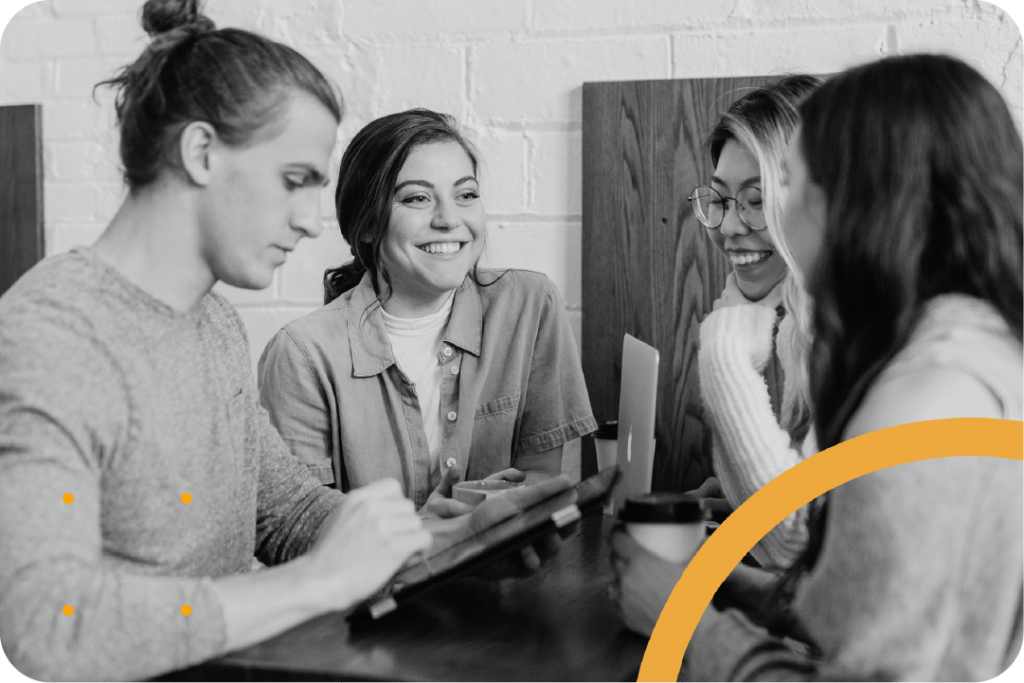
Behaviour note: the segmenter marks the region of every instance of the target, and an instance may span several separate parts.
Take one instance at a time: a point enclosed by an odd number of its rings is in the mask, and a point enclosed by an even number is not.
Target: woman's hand
[[[419,509],[419,514],[424,517],[451,518],[467,514],[473,510],[473,506],[452,498],[452,486],[461,481],[461,466],[455,463],[442,476],[441,482],[430,495],[423,507]],[[513,482],[524,482],[527,474],[515,468],[509,468],[488,476],[484,480],[495,480]]]
[[[559,476],[533,484],[524,485],[485,500],[473,508],[471,513],[455,519],[426,518],[427,523],[434,535],[433,552],[438,552],[518,514],[541,501],[557,495],[561,496],[565,507],[576,502],[576,492],[566,478]],[[506,562],[495,562],[481,574],[488,578],[499,578],[522,575],[536,570],[550,557],[558,552],[562,538],[573,530],[573,524],[568,526],[537,541]]]
[[[726,497],[719,481],[714,477],[709,477],[700,487],[689,492],[692,495],[700,499],[703,507],[713,521],[721,522],[731,514],[733,508]]]
[[[460,464],[454,464],[443,474],[440,483],[430,495],[424,505],[420,508],[419,513],[423,518],[439,518],[444,519],[456,517],[469,513],[474,507],[463,502],[451,499],[452,486],[461,480],[461,468]]]
[[[614,587],[621,615],[626,626],[632,630],[649,637],[673,589],[678,582],[687,565],[668,562],[647,550],[638,543],[622,528],[614,530],[611,538],[612,550],[612,564],[616,577]]]
[[[492,525],[497,520],[513,516],[528,507],[560,491],[567,492],[566,507],[575,501],[575,494],[568,480],[560,476],[522,487],[502,494],[491,499],[497,504],[483,508],[490,501],[486,500],[477,507],[479,514],[475,513],[470,526],[482,528]],[[574,528],[570,525],[556,533],[550,534],[521,549],[518,554],[518,559],[506,564],[491,565],[485,575],[492,578],[525,575],[536,571],[560,550],[562,538]],[[488,478],[503,476],[513,476],[519,479],[504,479],[508,481],[521,481],[525,479],[525,473],[515,469],[509,469]]]
[[[701,324],[700,333],[701,357],[705,363],[715,361],[728,364],[729,360],[750,362],[758,373],[763,372],[771,356],[773,345],[773,331],[778,315],[774,309],[754,304],[723,307],[708,315]]]
[[[356,489],[347,494],[338,510],[327,520],[315,545],[308,554],[305,568],[306,578],[317,587],[315,595],[334,609],[345,609],[378,591],[413,554],[428,550],[432,541],[431,533],[426,530],[411,501],[404,497],[400,485],[393,479],[384,479]]]
[[[510,468],[497,472],[486,477],[485,480],[493,480],[513,482],[524,482],[526,479],[526,473],[515,468]]]

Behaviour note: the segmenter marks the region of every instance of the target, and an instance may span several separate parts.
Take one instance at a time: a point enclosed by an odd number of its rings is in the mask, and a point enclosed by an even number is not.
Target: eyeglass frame
[[[767,217],[762,227],[756,227],[747,222],[738,207],[742,205],[740,201],[737,197],[728,197],[723,195],[712,187],[707,185],[695,187],[688,198],[695,216],[700,224],[711,230],[719,230],[724,221],[729,209],[727,208],[723,209],[721,220],[715,226],[711,226],[705,223],[700,217],[694,204],[699,199],[694,196],[697,191],[703,189],[709,190],[719,196],[722,201],[732,201],[737,208],[737,215],[741,223],[752,231],[759,232],[767,229]],[[737,194],[742,193],[748,190],[755,190],[763,193],[762,189],[751,186],[740,188],[740,190]],[[765,215],[761,210],[762,216]]]

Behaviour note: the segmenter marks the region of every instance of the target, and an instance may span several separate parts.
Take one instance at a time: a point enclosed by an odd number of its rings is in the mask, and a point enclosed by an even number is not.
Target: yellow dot
[[[189,493],[186,493],[182,494],[181,499],[182,503],[186,504],[186,505],[190,503],[192,499],[192,497]]]
[[[69,604],[64,606],[62,611],[65,615],[69,616],[73,615],[74,611],[74,607]]]
[[[71,504],[73,502],[74,498],[73,494],[69,493],[65,493],[62,498],[63,502],[67,504]]]
[[[182,606],[181,611],[183,615],[188,616],[191,614],[192,610],[191,606],[186,604]]]

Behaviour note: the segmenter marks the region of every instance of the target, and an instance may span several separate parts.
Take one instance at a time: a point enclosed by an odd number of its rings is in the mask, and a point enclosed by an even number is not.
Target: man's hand
[[[325,604],[335,609],[344,609],[374,593],[414,554],[426,550],[431,544],[432,538],[415,512],[412,503],[405,498],[397,481],[386,478],[358,488],[347,494],[340,507],[326,522],[316,542],[304,560],[310,583],[320,586],[318,594]]]

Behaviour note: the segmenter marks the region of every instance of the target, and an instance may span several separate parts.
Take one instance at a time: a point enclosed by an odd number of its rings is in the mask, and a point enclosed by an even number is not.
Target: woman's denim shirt
[[[396,478],[417,506],[422,506],[452,462],[460,463],[466,480],[480,479],[509,467],[528,467],[530,458],[596,430],[574,339],[558,291],[544,275],[522,270],[479,271],[481,286],[468,277],[455,295],[451,317],[437,358],[442,366],[441,410],[444,427],[439,469],[431,480],[430,457],[415,388],[396,365],[369,274],[358,285],[326,306],[285,326],[269,343],[259,362],[261,401],[295,457],[303,461],[324,484],[335,483],[337,471],[343,491],[387,477]]]

